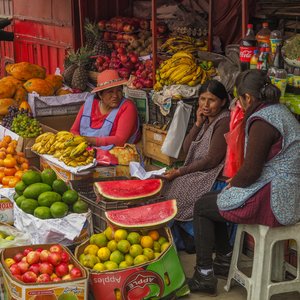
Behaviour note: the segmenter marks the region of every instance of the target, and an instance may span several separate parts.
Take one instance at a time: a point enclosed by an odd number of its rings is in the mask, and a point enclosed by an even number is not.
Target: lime
[[[25,184],[23,181],[20,181],[16,184],[15,189],[15,190],[18,195],[22,195],[24,190],[25,190],[27,186]]]
[[[26,199],[25,196],[21,195],[23,196],[18,197],[15,201],[18,207],[22,207],[21,206],[22,201]]]
[[[45,206],[41,206],[37,207],[34,211],[34,216],[40,219],[48,219],[52,218],[51,211],[50,213],[50,208]]]
[[[93,268],[95,264],[99,263],[100,261],[98,257],[95,256],[97,255],[90,254],[86,254],[83,259],[83,265],[88,268]]]
[[[98,246],[99,248],[101,247],[105,247],[107,244],[107,239],[104,233],[100,233],[96,234],[93,234],[90,239],[90,244],[94,244]]]
[[[21,203],[21,209],[25,212],[29,214],[33,214],[35,209],[38,207],[38,201],[33,199],[24,199]]]
[[[119,268],[128,268],[129,266],[126,261],[122,261],[119,265]]]
[[[102,261],[106,261],[109,260],[111,253],[111,251],[107,248],[109,247],[102,247],[98,250],[97,254],[98,258]]]
[[[88,210],[88,204],[83,201],[80,199],[78,199],[73,205],[73,212],[76,213],[86,213]]]
[[[154,252],[154,257],[155,259],[159,257],[159,256],[162,254],[158,252]]]
[[[126,254],[125,256],[125,260],[128,266],[129,266],[133,265],[133,261],[134,261],[133,257],[129,254]]]
[[[112,252],[110,256],[110,261],[112,261],[118,264],[125,259],[124,254],[118,250],[116,250]]]
[[[53,192],[54,191],[60,194],[61,195],[63,195],[68,189],[68,187],[64,181],[60,179],[55,179],[52,185]]]
[[[162,244],[161,247],[161,252],[164,252],[170,245],[170,243],[168,242],[166,242]]]
[[[154,251],[150,248],[144,248],[143,251],[143,255],[144,255],[150,260],[154,259]]]
[[[142,249],[141,245],[137,244],[135,244],[131,246],[129,252],[129,254],[133,257],[135,257],[142,254],[143,252],[143,247]]]
[[[23,180],[24,184],[28,186],[34,183],[38,183],[42,182],[42,180],[39,172],[33,170],[29,170],[25,172],[22,177],[22,182]]]
[[[15,193],[13,197],[13,200],[16,201],[18,197],[22,196],[17,193]]]
[[[114,237],[114,233],[111,227],[107,227],[104,232],[108,240],[113,240]]]
[[[57,176],[54,170],[49,168],[48,169],[44,169],[41,173],[41,176],[42,182],[47,184],[51,186],[52,186],[53,182],[57,179]]]
[[[117,248],[117,242],[114,240],[112,240],[108,242],[107,245],[108,249],[112,252],[116,250]]]
[[[116,262],[112,261],[107,261],[103,263],[105,264],[104,265],[107,270],[111,270],[118,269],[118,264]]]
[[[53,217],[54,218],[61,218],[67,215],[68,211],[68,205],[63,202],[56,202],[51,205],[50,210]]]
[[[68,190],[65,192],[64,193],[62,197],[62,201],[69,205],[74,204],[78,199],[78,193],[74,190]]]
[[[94,265],[93,270],[101,272],[102,271],[106,270],[106,268],[104,264],[102,263],[98,263]]]
[[[117,242],[121,240],[126,240],[128,235],[127,231],[124,229],[118,229],[115,231],[114,238]]]
[[[161,245],[166,242],[167,242],[167,239],[165,237],[161,236],[158,240],[159,244]]]
[[[154,252],[160,252],[161,250],[161,244],[160,246],[159,242],[155,241],[154,240],[153,247]]]
[[[88,245],[89,246],[85,247],[84,252],[84,254],[88,254],[97,255],[97,253],[99,249],[99,247],[95,245],[90,245],[92,244]]]
[[[38,198],[38,202],[40,206],[44,206],[51,207],[52,204],[56,202],[60,202],[61,200],[61,195],[55,192],[51,191],[47,191],[40,194]]]
[[[148,259],[145,255],[139,255],[135,257],[134,260],[134,265],[137,265],[145,263],[149,260]]]
[[[127,237],[127,239],[130,243],[130,244],[134,245],[132,244],[139,244],[141,239],[141,237],[139,233],[135,232],[130,232]]]
[[[118,242],[117,245],[117,249],[123,253],[125,254],[128,253],[131,246],[130,242],[127,240],[122,240]]]

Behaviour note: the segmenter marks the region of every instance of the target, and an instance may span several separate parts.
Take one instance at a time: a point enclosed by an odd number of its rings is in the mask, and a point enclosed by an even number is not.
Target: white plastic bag
[[[192,106],[183,102],[184,101],[179,101],[177,104],[176,110],[173,117],[170,127],[161,149],[162,153],[163,153],[171,157],[178,158],[185,136],[192,109]]]

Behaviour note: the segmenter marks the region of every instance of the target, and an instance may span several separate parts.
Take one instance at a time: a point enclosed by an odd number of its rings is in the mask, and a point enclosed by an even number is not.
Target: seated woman
[[[283,105],[279,104],[280,90],[270,83],[269,79],[261,70],[247,70],[238,75],[236,82],[237,90],[239,96],[238,100],[245,111],[245,156],[244,161],[237,173],[229,182],[228,187],[221,192],[210,192],[203,196],[196,202],[194,210],[194,227],[196,247],[196,265],[193,278],[188,281],[191,292],[200,292],[215,294],[217,289],[217,275],[228,275],[231,257],[231,248],[228,241],[226,221],[244,224],[259,224],[272,227],[277,226],[294,224],[300,220],[300,200],[298,191],[300,184],[300,125],[288,109]],[[212,256],[214,248],[217,252],[214,262]]]
[[[182,221],[191,221],[193,218],[193,212],[194,204],[199,196],[211,190],[218,176],[223,168],[226,151],[226,144],[224,135],[229,129],[229,113],[228,109],[229,99],[225,88],[222,83],[216,80],[212,80],[207,82],[201,87],[196,122],[186,137],[183,146],[183,150],[187,155],[183,166],[178,169],[173,169],[165,173],[164,178],[168,181],[164,183],[163,194],[168,198],[173,198],[177,200],[178,211],[175,220]]]
[[[121,78],[120,78],[117,71],[113,70],[105,70],[98,75],[97,82],[97,86],[91,93],[97,93],[98,98],[94,98],[94,96],[89,97],[81,108],[70,131],[74,134],[85,136],[89,143],[104,150],[108,150],[115,146],[124,146],[125,143],[136,143],[140,136],[138,116],[137,110],[134,103],[130,100],[123,97],[123,86],[127,81]]]

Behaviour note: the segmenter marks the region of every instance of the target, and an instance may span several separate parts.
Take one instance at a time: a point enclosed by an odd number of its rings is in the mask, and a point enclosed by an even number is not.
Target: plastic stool
[[[299,248],[297,255],[297,268],[293,275],[297,278],[290,281],[283,281],[285,277],[285,273],[289,264],[284,259],[284,241],[291,239],[295,240],[298,248],[300,244],[300,223],[290,226],[284,226],[272,228],[267,226],[257,225],[248,225],[238,224],[232,259],[226,286],[224,287],[226,291],[230,290],[231,284],[233,279],[247,289],[247,300],[269,300],[272,295],[290,292],[300,292],[300,263]],[[249,234],[253,237],[255,242],[254,253],[251,278],[247,276],[238,268],[238,263],[241,268],[246,267],[241,262],[242,251],[245,232]]]

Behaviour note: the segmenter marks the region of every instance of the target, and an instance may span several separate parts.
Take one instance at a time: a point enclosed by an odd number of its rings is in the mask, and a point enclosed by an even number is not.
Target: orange
[[[15,155],[17,156],[16,159],[18,164],[21,164],[25,162],[25,158],[23,157],[19,157],[21,156]]]
[[[6,157],[6,153],[2,151],[0,151],[0,159],[4,159]]]
[[[6,149],[8,145],[9,144],[4,141],[1,141],[0,144],[0,148],[2,148]]]
[[[14,168],[5,168],[4,170],[4,174],[7,176],[13,176],[16,172],[17,170]]]
[[[25,162],[23,164],[22,162],[21,169],[21,170],[25,171],[26,170],[29,168],[29,164]]]
[[[12,146],[8,146],[7,149],[7,153],[10,154],[14,154],[15,152],[15,147]]]
[[[20,180],[20,179],[16,177],[12,177],[14,178],[9,179],[8,186],[12,188],[16,186],[16,185]]]
[[[20,170],[19,170],[13,175],[16,177],[20,179],[21,179],[23,174],[24,174],[24,172]]]
[[[12,147],[16,148],[17,144],[17,141],[16,140],[12,140],[8,145],[8,146],[12,146]]]
[[[141,242],[140,242],[142,247],[145,248],[152,248],[153,246],[153,239],[149,236],[144,236],[141,238]]]
[[[12,140],[13,139],[9,136],[4,136],[4,137],[2,141],[7,143],[8,145]]]
[[[10,168],[14,167],[17,163],[15,158],[11,157],[10,158],[8,154],[7,156],[3,161],[4,168],[5,167]]]
[[[4,160],[2,159],[0,159],[0,167],[3,167],[4,165]]]
[[[154,230],[151,231],[147,234],[155,241],[157,241],[159,239],[159,235],[158,231]]]
[[[8,186],[10,180],[16,177],[12,176],[5,176],[4,178],[3,176],[2,183],[3,185]]]
[[[22,152],[16,152],[17,155],[21,157],[24,157],[26,155]]]
[[[0,172],[0,180],[1,184],[4,176],[5,178],[5,176],[4,172]]]
[[[0,172],[4,172],[4,167],[0,167]]]

